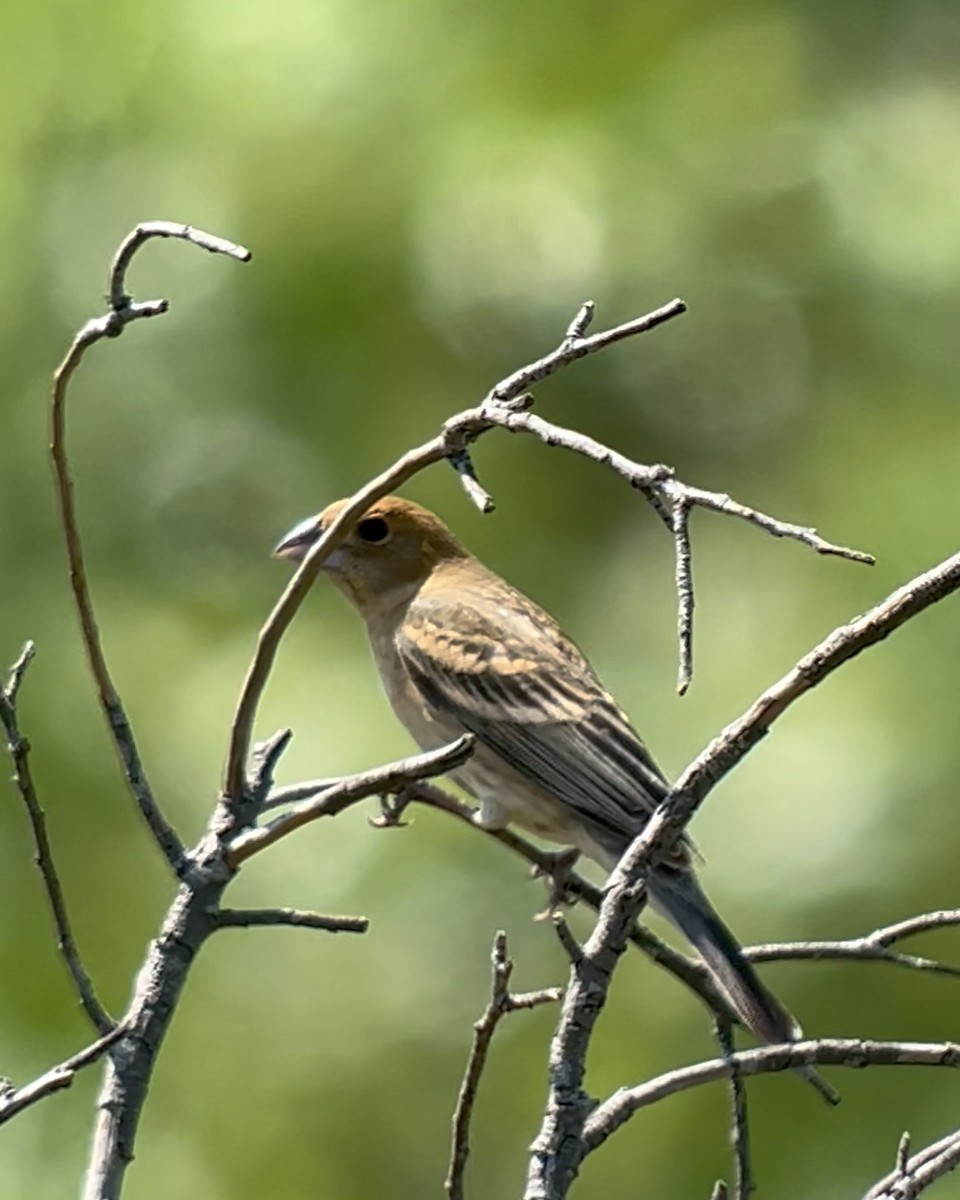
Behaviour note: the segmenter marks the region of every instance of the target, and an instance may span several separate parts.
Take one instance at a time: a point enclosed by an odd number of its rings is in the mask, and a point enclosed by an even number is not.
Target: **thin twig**
[[[28,641],[17,661],[10,670],[6,684],[0,692],[0,720],[6,733],[8,748],[14,767],[14,782],[24,803],[32,831],[36,853],[36,862],[42,878],[57,934],[58,948],[75,986],[82,1009],[98,1033],[105,1035],[113,1030],[115,1023],[98,998],[92,981],[83,964],[72,930],[58,873],[55,866],[46,826],[45,814],[37,796],[29,762],[29,741],[20,733],[16,705],[18,693],[27,669],[35,654],[34,644]]]
[[[273,786],[273,776],[280,758],[285,751],[293,737],[292,729],[286,728],[280,730],[267,740],[256,745],[252,757],[250,776],[247,789],[255,813],[262,813],[268,795]]]
[[[66,403],[68,384],[87,350],[102,339],[118,337],[131,322],[165,313],[169,307],[165,299],[134,303],[126,291],[126,273],[137,250],[151,238],[180,238],[210,251],[247,261],[251,254],[244,248],[186,225],[158,221],[139,224],[122,243],[111,266],[108,289],[110,309],[104,316],[89,320],[77,333],[53,377],[50,413],[51,447],[59,506],[69,566],[70,581],[89,664],[111,735],[131,791],[154,838],[169,864],[178,874],[184,866],[184,848],[175,831],[163,815],[145,773],[130,723],[107,667],[87,581],[66,445]]]
[[[452,1137],[450,1163],[444,1187],[448,1200],[463,1200],[465,1168],[470,1151],[470,1125],[478,1088],[496,1028],[502,1018],[513,1011],[532,1008],[559,1000],[563,989],[553,988],[516,995],[508,990],[514,963],[508,958],[506,933],[499,930],[495,936],[491,958],[492,966],[491,999],[484,1013],[474,1025],[474,1036],[464,1076],[462,1081],[452,1122]]]
[[[954,926],[960,924],[960,908],[951,910],[937,910],[917,915],[878,929],[863,939],[879,946],[887,946],[911,936],[938,928]]]
[[[219,928],[231,928],[273,926],[286,926],[301,927],[329,932],[366,933],[369,927],[369,921],[367,917],[330,915],[288,908],[231,909],[220,909],[218,916]]]
[[[763,944],[744,948],[745,956],[755,962],[784,961],[824,961],[831,960],[883,962],[916,970],[960,978],[960,968],[927,957],[899,952],[890,948],[899,940],[933,929],[960,925],[960,910],[939,910],[922,914],[858,937],[846,939]]]
[[[724,1058],[730,1065],[729,1081],[730,1089],[730,1136],[734,1154],[734,1183],[736,1200],[747,1200],[754,1189],[750,1157],[750,1142],[746,1092],[742,1076],[736,1064],[734,1039],[730,1022],[718,1018],[715,1022],[715,1031]]]
[[[562,913],[554,912],[552,919],[552,924],[560,944],[570,963],[576,965],[582,957],[583,948],[575,937]]]
[[[744,1077],[805,1066],[845,1066],[858,1069],[873,1066],[909,1066],[960,1067],[960,1045],[949,1042],[940,1043],[881,1041],[858,1039],[823,1038],[763,1047],[738,1052],[728,1059],[718,1058],[667,1072],[638,1086],[622,1088],[596,1107],[585,1121],[583,1136],[584,1155],[593,1152],[640,1109],[687,1089],[726,1078],[737,1069]]]
[[[635,462],[582,433],[553,424],[532,413],[489,408],[484,411],[488,422],[513,432],[531,434],[549,446],[560,446],[611,469],[645,494],[650,491],[658,494],[664,507],[664,522],[672,530],[674,526],[670,515],[676,504],[682,503],[689,507],[701,507],[746,521],[774,536],[795,540],[823,555],[834,556],[869,565],[875,562],[873,555],[824,540],[814,529],[782,521],[733,500],[726,494],[708,492],[682,482],[676,478],[673,469],[663,464],[646,465]],[[448,428],[472,417],[468,412],[448,423]]]
[[[902,1176],[907,1173],[911,1146],[911,1136],[908,1130],[903,1132],[897,1149],[895,1169]]]
[[[647,332],[685,312],[687,307],[681,299],[674,299],[656,310],[615,327],[590,336],[579,336],[580,325],[585,329],[594,312],[593,302],[587,301],[578,312],[568,329],[560,346],[540,359],[519,369],[496,384],[489,394],[489,400],[493,405],[506,406],[536,383],[540,382],[576,360],[622,340]],[[588,309],[589,316],[583,316]]]
[[[30,1083],[18,1089],[0,1089],[0,1125],[4,1124],[26,1108],[55,1092],[70,1087],[78,1071],[96,1062],[116,1043],[129,1032],[125,1025],[115,1025],[98,1040]]]
[[[120,246],[111,265],[109,281],[109,306],[115,312],[121,312],[131,305],[132,299],[126,290],[126,275],[136,254],[147,241],[156,238],[170,238],[187,241],[200,248],[214,254],[227,256],[242,262],[249,262],[253,256],[247,248],[214,234],[179,223],[158,220],[139,223]]]
[[[448,453],[448,459],[460,478],[462,485],[468,496],[482,514],[488,514],[495,510],[495,501],[479,481],[469,450],[465,446],[458,451]]]
[[[472,752],[475,740],[471,734],[465,734],[449,745],[355,775],[324,791],[264,825],[243,831],[229,842],[226,849],[227,862],[232,868],[306,824],[321,817],[335,815],[358,800],[370,796],[402,791],[415,781],[441,774],[463,764]]]
[[[693,665],[693,633],[694,593],[692,579],[692,562],[689,527],[690,505],[681,500],[672,509],[673,528],[675,547],[675,575],[678,598],[678,626],[679,660],[677,690],[679,695],[685,695],[692,679]]]

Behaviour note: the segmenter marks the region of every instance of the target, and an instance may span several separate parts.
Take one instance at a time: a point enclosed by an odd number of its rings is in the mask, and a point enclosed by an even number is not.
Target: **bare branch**
[[[588,1154],[594,1151],[638,1110],[684,1090],[729,1077],[734,1069],[747,1076],[795,1068],[829,1065],[858,1068],[873,1066],[919,1066],[960,1067],[960,1045],[951,1042],[933,1043],[824,1038],[761,1047],[739,1052],[727,1059],[719,1058],[671,1071],[635,1087],[622,1088],[594,1109],[585,1122],[583,1134],[583,1153]]]
[[[873,944],[886,947],[908,937],[938,928],[951,927],[960,924],[960,908],[951,910],[937,910],[911,917],[879,929],[864,938]]]
[[[222,850],[217,836],[206,836],[193,853],[189,878],[181,883],[156,936],[149,944],[145,961],[137,973],[133,991],[123,1022],[127,1035],[108,1058],[97,1102],[98,1109],[82,1200],[119,1200],[126,1172],[134,1158],[137,1130],[159,1053],[192,966],[209,936],[216,932],[219,903],[232,874],[224,869]],[[221,811],[219,805],[209,825],[215,829]]]
[[[587,300],[581,307],[570,323],[565,335],[564,344],[578,341],[584,336],[595,315],[595,305],[593,301]],[[674,303],[683,303],[675,301]]]
[[[679,660],[677,690],[680,695],[685,695],[692,679],[693,663],[692,639],[693,635],[694,594],[692,579],[692,566],[689,527],[690,506],[680,500],[673,507],[672,516],[675,550],[675,575],[678,598],[678,626]]]
[[[898,952],[890,948],[900,940],[933,929],[960,925],[960,910],[939,910],[912,917],[892,925],[880,928],[868,934],[848,939],[760,945],[746,948],[743,953],[754,962],[772,961],[821,960],[878,961],[917,970],[956,977],[960,975],[960,969],[926,957]]]
[[[582,956],[583,948],[575,937],[562,913],[556,911],[553,915],[552,923],[558,939],[570,963],[574,965],[578,964]]]
[[[66,400],[69,383],[87,350],[99,341],[119,336],[130,322],[166,313],[168,306],[165,300],[134,303],[125,289],[126,273],[136,252],[146,241],[158,237],[181,238],[215,253],[226,254],[246,262],[250,257],[249,250],[202,231],[169,222],[146,222],[131,232],[118,250],[111,267],[108,292],[110,308],[104,316],[89,320],[75,336],[66,356],[54,372],[50,406],[51,448],[59,507],[69,565],[70,581],[88,660],[112,738],[130,788],[159,848],[175,871],[183,869],[184,847],[159,807],[145,773],[128,718],[107,667],[87,581],[66,445]]]
[[[775,943],[744,947],[744,955],[755,962],[827,960],[885,962],[900,966],[954,976],[958,969],[926,958],[893,952],[883,947],[895,938],[960,923],[960,910],[943,910],[921,915],[856,938],[834,940]],[[478,833],[497,842],[535,868],[538,873],[551,876],[557,854],[539,846],[510,829],[492,830],[475,825],[473,807],[434,785],[421,781],[411,788],[410,799],[450,815]],[[720,993],[713,986],[699,960],[693,959],[670,947],[640,923],[630,933],[629,942],[695,993],[712,1014],[736,1018]],[[263,806],[267,810],[337,789],[353,780],[354,776],[325,778],[273,790]],[[565,877],[565,888],[570,900],[582,902],[597,913],[603,900],[602,890],[571,870]],[[351,799],[347,806],[368,797],[364,795]]]
[[[293,737],[293,732],[289,729],[282,729],[263,742],[256,745],[252,756],[251,771],[248,783],[248,791],[259,812],[264,810],[267,796],[273,786],[273,775],[280,758],[285,751]]]
[[[911,1145],[911,1136],[909,1131],[904,1131],[898,1145],[896,1157],[896,1170],[902,1177],[907,1171]]]
[[[893,1172],[882,1178],[866,1192],[862,1200],[913,1200],[934,1183],[960,1165],[960,1131],[954,1131],[910,1157],[910,1134],[904,1134],[898,1147],[896,1167]]]
[[[713,493],[677,481],[672,469],[664,464],[649,466],[638,463],[583,434],[545,421],[532,413],[488,407],[481,410],[486,421],[515,433],[530,433],[549,446],[560,446],[611,469],[647,496],[652,493],[659,497],[661,506],[658,510],[667,527],[674,529],[671,514],[676,504],[681,503],[689,507],[701,507],[743,520],[774,536],[796,540],[822,554],[836,556],[869,565],[876,561],[870,554],[823,540],[814,529],[784,522],[733,500],[725,494]],[[465,413],[446,424],[449,429],[474,420],[472,413]]]
[[[488,401],[497,406],[506,406],[532,386],[553,375],[559,370],[580,358],[603,349],[616,342],[649,331],[686,311],[686,304],[681,299],[674,299],[656,310],[630,321],[588,337],[580,336],[581,328],[585,329],[594,314],[593,301],[587,301],[577,313],[559,347],[542,358],[521,368],[499,382],[488,395]]]
[[[221,909],[218,915],[219,928],[242,928],[269,926],[285,926],[300,927],[329,932],[365,933],[369,927],[369,921],[366,917],[327,915],[309,911],[286,908],[266,908],[262,909]]]
[[[797,541],[822,555],[839,557],[867,565],[873,565],[876,559],[868,553],[827,541],[820,536],[816,529],[782,521],[736,501],[726,494],[713,493],[687,485],[681,485],[686,501],[694,506],[706,508],[719,513],[740,519],[754,525],[773,536]]]
[[[734,1043],[731,1023],[718,1017],[715,1023],[715,1030],[724,1060],[730,1064],[729,1082],[730,1088],[730,1137],[734,1152],[734,1181],[736,1200],[748,1200],[755,1187],[753,1183],[750,1156],[750,1143],[746,1093],[742,1076],[736,1065]]]
[[[89,1046],[66,1060],[32,1082],[18,1089],[0,1087],[0,1125],[10,1120],[20,1112],[55,1092],[70,1087],[78,1071],[96,1062],[117,1042],[129,1032],[125,1025],[114,1025],[107,1033]]]
[[[517,995],[512,995],[508,988],[514,964],[508,957],[506,933],[498,930],[493,943],[491,999],[483,1015],[474,1025],[474,1036],[452,1123],[452,1139],[450,1163],[444,1189],[449,1200],[463,1200],[465,1168],[470,1151],[470,1125],[477,1092],[495,1030],[501,1018],[513,1011],[528,1009],[559,1000],[563,989],[553,988]]]
[[[0,692],[0,721],[5,731],[14,768],[14,781],[25,806],[31,826],[36,852],[36,862],[41,874],[57,933],[58,947],[75,986],[82,1008],[97,1032],[103,1035],[113,1030],[115,1023],[98,998],[93,984],[84,966],[72,932],[60,881],[54,862],[46,826],[46,818],[36,793],[29,762],[29,741],[20,734],[16,705],[18,694],[27,669],[35,654],[34,643],[27,642],[18,660],[10,670],[6,684]]]
[[[109,288],[109,305],[112,312],[121,312],[130,307],[132,299],[126,290],[126,275],[136,254],[146,242],[154,238],[172,238],[187,241],[211,253],[231,257],[242,262],[249,262],[253,256],[248,249],[221,237],[187,225],[166,221],[150,221],[140,223],[127,237],[118,250],[110,269]]]
[[[465,492],[481,513],[488,514],[495,509],[495,502],[492,496],[485,489],[478,479],[470,452],[465,445],[458,451],[449,451],[448,459],[460,478]]]
[[[2,689],[3,697],[11,711],[15,708],[20,688],[26,673],[36,654],[36,645],[29,639],[23,646],[20,654],[9,670],[7,680]]]
[[[335,815],[358,800],[374,795],[401,791],[417,781],[441,774],[462,764],[472,752],[475,740],[471,734],[465,734],[449,745],[355,775],[319,792],[313,799],[301,804],[264,825],[242,832],[227,845],[227,860],[234,869],[240,863],[306,824],[321,817]],[[310,784],[297,786],[301,793],[312,794]]]

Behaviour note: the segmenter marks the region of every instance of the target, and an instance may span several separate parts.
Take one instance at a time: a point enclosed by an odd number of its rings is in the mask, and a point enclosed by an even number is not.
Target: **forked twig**
[[[514,964],[508,957],[506,933],[499,930],[495,937],[491,956],[492,968],[491,999],[481,1018],[474,1024],[474,1037],[452,1122],[452,1139],[450,1161],[445,1187],[448,1200],[463,1200],[465,1168],[470,1151],[470,1125],[478,1088],[493,1037],[500,1020],[509,1013],[558,1001],[562,995],[562,988],[549,988],[522,994],[512,994],[508,988]]]

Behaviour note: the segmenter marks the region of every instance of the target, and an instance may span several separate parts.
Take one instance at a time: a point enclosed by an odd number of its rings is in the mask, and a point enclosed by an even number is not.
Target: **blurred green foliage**
[[[696,514],[697,674],[689,697],[676,699],[671,547],[654,515],[617,478],[533,443],[491,434],[475,455],[498,512],[479,518],[449,471],[437,467],[408,490],[440,511],[486,560],[549,606],[581,641],[672,773],[823,633],[957,547],[960,223],[957,219],[960,11],[954,0],[631,4],[298,0],[109,5],[46,0],[0,12],[0,503],[0,659],[8,664],[29,635],[40,649],[20,706],[78,938],[107,1005],[118,1012],[172,890],[124,791],[94,700],[70,606],[46,456],[45,400],[50,372],[78,324],[99,311],[106,264],[121,236],[141,218],[185,220],[249,244],[249,268],[167,242],[140,256],[129,281],[139,297],[170,295],[172,313],[92,352],[71,394],[71,442],[92,581],[106,646],[158,793],[186,839],[199,834],[215,794],[231,710],[258,626],[287,576],[268,550],[291,523],[361,483],[512,369],[552,347],[585,297],[598,301],[598,328],[683,295],[689,316],[574,367],[539,389],[540,411],[680,475],[877,553],[874,570],[826,559],[715,516]],[[201,955],[161,1059],[126,1194],[136,1198],[439,1196],[452,1108],[474,1018],[485,1005],[492,931],[508,928],[519,988],[563,980],[564,960],[548,927],[530,922],[543,894],[492,844],[425,812],[405,831],[375,832],[359,810],[286,841],[245,870],[232,899],[369,914],[366,938],[267,930],[226,933]],[[712,895],[744,940],[847,935],[957,900],[958,619],[950,601],[846,669],[798,707],[712,798],[694,826]],[[957,1080],[942,1071],[833,1072],[845,1104],[829,1113],[791,1077],[751,1083],[756,1175],[766,1197],[854,1197],[890,1166],[903,1127],[922,1145],[957,1123]],[[258,729],[295,728],[283,780],[367,767],[410,746],[380,697],[356,618],[320,584],[281,652]],[[23,812],[11,789],[0,804],[0,1072],[24,1082],[87,1039],[55,947]],[[585,1167],[578,1195],[702,1197],[728,1168],[722,1088],[687,1093],[639,1116]],[[876,965],[771,966],[765,973],[813,1033],[956,1038],[956,984]],[[469,1195],[487,1200],[517,1196],[542,1103],[551,1012],[537,1011],[502,1027],[479,1101]],[[699,1006],[637,957],[624,963],[589,1064],[595,1095],[712,1051]],[[96,1072],[0,1132],[0,1195],[38,1200],[75,1195],[89,1137]],[[960,960],[955,934],[928,938],[929,951]]]

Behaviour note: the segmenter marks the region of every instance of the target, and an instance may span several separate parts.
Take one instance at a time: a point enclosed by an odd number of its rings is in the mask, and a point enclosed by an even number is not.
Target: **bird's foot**
[[[542,921],[552,919],[554,914],[564,905],[569,905],[575,902],[575,898],[569,890],[570,875],[580,856],[580,851],[574,848],[549,853],[547,860],[543,865],[534,866],[532,873],[533,878],[542,878],[547,882],[548,892],[548,900],[547,907],[536,915],[535,920]]]
[[[409,823],[402,819],[404,812],[414,798],[413,789],[406,785],[395,794],[384,794],[379,797],[380,811],[379,815],[372,817],[368,817],[368,822],[372,827],[380,829],[387,828],[404,827]]]

